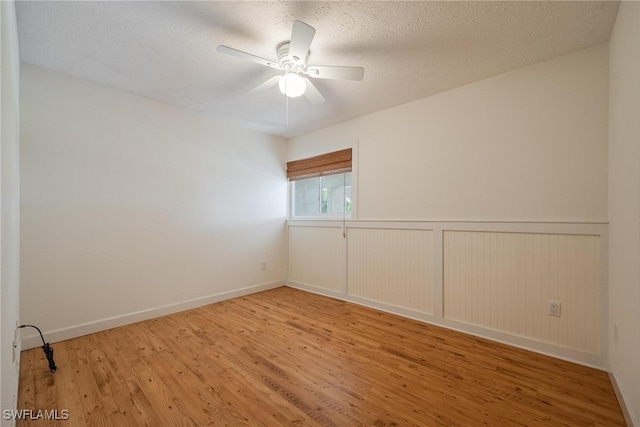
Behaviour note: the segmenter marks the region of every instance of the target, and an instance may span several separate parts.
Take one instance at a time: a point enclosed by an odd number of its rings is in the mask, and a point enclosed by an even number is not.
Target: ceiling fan
[[[325,79],[362,80],[364,76],[364,68],[348,66],[307,66],[310,46],[316,32],[314,28],[296,19],[293,23],[291,39],[280,43],[275,50],[279,61],[272,61],[223,45],[217,45],[217,51],[226,54],[249,60],[284,72],[283,74],[275,76],[249,90],[251,92],[263,90],[278,85],[282,93],[288,97],[296,97],[303,94],[314,105],[324,103],[324,98],[310,80],[300,74],[313,78]]]

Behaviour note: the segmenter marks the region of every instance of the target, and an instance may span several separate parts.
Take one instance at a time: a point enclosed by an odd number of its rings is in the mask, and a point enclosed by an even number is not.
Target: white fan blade
[[[354,80],[359,81],[363,79],[364,75],[364,68],[360,67],[342,66],[309,66],[305,72],[309,77],[324,79],[331,79]]]
[[[258,85],[248,91],[248,93],[265,90],[276,85],[282,77],[281,75],[277,75]]]
[[[280,70],[282,69],[278,63],[256,56],[227,46],[221,45],[217,45],[217,51],[221,53],[230,55],[249,60],[265,66],[271,67]]]
[[[289,56],[294,57],[294,60],[299,61],[303,61],[305,60],[316,31],[314,28],[300,21],[293,21],[293,26],[289,49]]]
[[[306,84],[306,89],[304,93],[305,97],[314,105],[318,105],[324,103],[325,99],[311,82],[310,80],[305,78]]]

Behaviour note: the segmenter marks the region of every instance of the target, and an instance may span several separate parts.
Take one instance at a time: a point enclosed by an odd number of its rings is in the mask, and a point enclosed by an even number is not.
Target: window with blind
[[[287,178],[292,182],[291,189],[291,209],[292,217],[350,217],[352,209],[351,180],[352,158],[352,149],[347,149],[287,163]]]

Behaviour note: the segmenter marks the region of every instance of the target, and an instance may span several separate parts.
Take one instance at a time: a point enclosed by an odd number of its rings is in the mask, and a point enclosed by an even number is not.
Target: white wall
[[[608,50],[605,44],[479,81],[427,98],[359,118],[290,140],[289,160],[330,149],[357,144],[357,215],[359,219],[502,220],[607,221],[607,148]]]
[[[204,114],[183,110],[145,98],[22,64],[21,99],[22,134],[21,157],[22,187],[21,320],[41,326],[52,342],[89,332],[282,284],[286,276],[286,182],[285,173],[286,141],[229,126]],[[38,345],[31,338],[24,345]],[[268,269],[260,270],[263,259]]]
[[[616,324],[619,338],[610,340],[610,363],[614,376],[627,404],[634,425],[640,425],[640,365],[638,358],[640,349],[640,156],[640,3],[622,1],[610,42],[609,164],[609,181],[610,259],[609,272],[610,300],[609,334],[613,337]]]
[[[1,333],[0,338],[0,409],[15,409],[18,383],[19,359],[19,342],[15,361],[13,361],[13,345],[15,328],[19,318],[19,193],[19,62],[15,7],[13,1],[0,1],[1,27],[1,150],[0,156],[1,184],[1,217],[0,230],[1,244],[0,269],[1,273],[0,300],[1,307],[0,324]],[[2,419],[2,425],[14,425],[12,421]]]

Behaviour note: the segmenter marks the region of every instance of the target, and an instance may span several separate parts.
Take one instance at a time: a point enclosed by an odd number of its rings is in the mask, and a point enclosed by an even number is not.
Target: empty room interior
[[[640,1],[384,2],[1,1],[2,60],[1,151],[1,426],[269,425],[350,426],[640,426]]]

